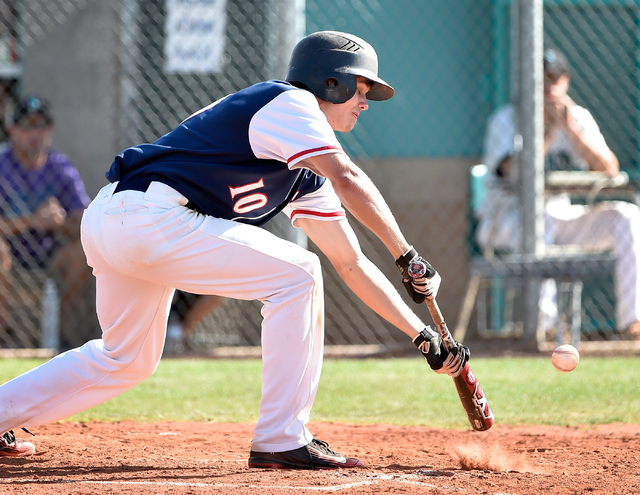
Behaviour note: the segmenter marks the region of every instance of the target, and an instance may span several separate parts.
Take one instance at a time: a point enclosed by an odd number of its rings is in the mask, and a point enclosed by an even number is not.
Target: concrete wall
[[[93,1],[78,10],[71,12],[62,24],[57,25],[42,37],[25,48],[23,91],[37,93],[51,101],[56,120],[54,136],[54,147],[71,157],[84,179],[91,197],[106,183],[104,174],[117,152],[119,133],[118,125],[119,91],[117,86],[119,67],[116,55],[117,42],[115,29],[116,17],[111,2]]]

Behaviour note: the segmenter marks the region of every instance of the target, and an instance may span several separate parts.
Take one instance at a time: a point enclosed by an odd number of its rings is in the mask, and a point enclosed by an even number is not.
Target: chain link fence
[[[542,28],[538,39],[540,79],[535,87],[540,97],[539,115],[533,115],[527,103],[526,82],[536,79],[517,43],[523,43],[521,18],[526,2],[503,2],[496,5],[496,44],[504,46],[496,58],[499,92],[494,111],[489,118],[483,144],[483,170],[476,167],[471,192],[487,186],[486,198],[476,207],[479,246],[503,272],[493,269],[480,276],[478,326],[482,333],[511,336],[527,329],[527,296],[541,305],[535,332],[539,347],[547,349],[566,342],[598,349],[605,340],[611,348],[631,348],[638,316],[637,177],[638,144],[637,99],[637,2],[541,2]],[[528,213],[526,195],[535,188],[523,167],[534,165],[525,161],[527,142],[535,137],[525,129],[535,129],[539,118],[539,175],[543,188],[534,195],[539,199],[540,239],[547,264],[538,263],[536,275],[525,280],[520,276],[507,276],[515,270],[528,274],[526,236],[533,233],[522,230]]]
[[[527,3],[504,0],[372,0],[66,0],[8,0],[0,4],[0,95],[4,116],[2,131],[4,151],[0,156],[4,185],[10,172],[13,114],[18,98],[35,91],[49,101],[55,118],[54,147],[69,155],[92,197],[104,183],[104,173],[114,155],[130,145],[156,140],[194,112],[221,97],[261,80],[284,78],[290,51],[303,34],[326,29],[351,32],[371,42],[379,53],[381,76],[397,89],[391,102],[373,102],[352,133],[338,136],[351,157],[373,178],[388,202],[408,240],[433,263],[444,278],[438,301],[451,328],[466,339],[521,338],[525,313],[524,278],[492,274],[478,278],[474,288],[473,261],[485,257],[487,240],[479,238],[483,217],[479,216],[483,197],[492,196],[496,167],[487,161],[490,149],[488,122],[510,105],[518,115],[517,82],[527,75],[513,46],[520,32],[512,7]],[[601,225],[595,221],[569,238],[566,225],[547,232],[547,242],[574,246],[563,261],[588,248],[602,254],[602,263],[577,279],[560,272],[556,285],[537,277],[545,318],[539,318],[537,341],[551,345],[573,337],[560,335],[562,327],[575,325],[581,341],[633,346],[627,330],[637,311],[619,298],[637,291],[639,248],[631,247],[640,231],[635,205],[638,161],[638,29],[640,1],[544,1],[542,45],[566,56],[570,69],[568,97],[592,116],[602,141],[614,153],[628,179],[614,188],[590,178],[568,191],[569,203],[609,212]],[[51,195],[58,177],[50,176],[0,188],[1,269],[0,348],[70,348],[101,335],[94,308],[95,285],[78,250],[76,229],[60,230],[74,219],[72,204],[57,190],[57,205],[42,208],[42,201]],[[169,329],[188,328],[190,337],[169,342],[171,351],[213,352],[221,348],[260,346],[260,303],[176,294]],[[326,344],[358,348],[363,353],[399,351],[411,346],[404,334],[380,318],[353,295],[314,244],[307,245],[323,262],[326,298]],[[355,220],[351,219],[366,255],[389,277],[399,291],[403,292],[395,264],[383,245]],[[563,147],[578,147],[582,153],[568,152],[560,145],[544,161],[555,172],[587,168],[595,159],[576,144],[576,136],[565,131]],[[519,152],[519,124],[505,116],[495,132],[504,149],[496,164]],[[309,242],[280,216],[265,228],[302,246]],[[509,182],[514,198],[507,212],[514,214],[521,210],[520,186],[516,180]],[[522,252],[517,244],[501,245],[492,238],[495,257]],[[620,241],[627,233],[611,228],[617,215],[630,226],[626,248]],[[623,200],[625,207],[607,210],[611,200]],[[50,188],[36,192],[29,189],[35,182]],[[426,307],[414,308],[428,322]],[[518,228],[508,224],[508,234],[518,234]],[[88,149],[103,150],[99,160]],[[24,198],[14,201],[17,190]]]

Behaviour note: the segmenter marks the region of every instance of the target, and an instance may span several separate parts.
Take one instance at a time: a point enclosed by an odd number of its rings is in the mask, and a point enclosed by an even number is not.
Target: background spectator
[[[640,340],[640,278],[638,274],[640,258],[640,213],[636,205],[621,201],[600,202],[593,207],[571,203],[569,195],[548,195],[545,206],[546,220],[546,244],[565,245],[579,245],[586,249],[602,250],[611,249],[616,255],[616,268],[614,276],[616,300],[616,319],[619,330]],[[557,50],[547,49],[544,53],[545,170],[588,170],[605,172],[611,176],[619,173],[618,159],[608,146],[589,110],[576,104],[567,93],[570,86],[570,68],[565,56]],[[488,189],[485,201],[480,210],[480,221],[478,229],[478,240],[483,247],[490,241],[494,247],[514,250],[519,249],[522,235],[520,208],[521,201],[515,181],[516,174],[511,174],[511,159],[514,152],[514,107],[509,104],[497,109],[489,118],[484,145],[484,162],[489,170]],[[547,304],[551,294],[541,300],[541,307],[552,320],[558,317],[555,304]],[[499,212],[491,240],[492,218],[499,207]]]
[[[0,297],[0,327],[15,331],[16,324],[12,319],[6,295],[13,291],[12,268],[17,264],[55,278],[59,287],[61,306],[61,322],[68,322],[76,300],[82,297],[82,290],[90,274],[80,243],[80,221],[83,210],[89,204],[89,198],[79,173],[68,157],[51,148],[54,119],[48,103],[36,95],[29,95],[17,102],[13,115],[13,120],[8,129],[10,140],[0,151],[0,289],[5,296]]]

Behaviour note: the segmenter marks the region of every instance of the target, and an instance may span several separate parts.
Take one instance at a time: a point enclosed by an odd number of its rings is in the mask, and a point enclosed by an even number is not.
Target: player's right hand
[[[432,369],[437,373],[442,374],[446,374],[453,377],[459,376],[470,357],[470,352],[467,346],[459,343],[450,351],[447,350],[440,335],[427,325],[413,341],[416,346],[423,355]]]
[[[402,275],[402,282],[412,300],[418,304],[424,303],[425,299],[435,299],[441,283],[441,276],[422,258],[413,247],[407,252],[395,261]],[[411,272],[411,266],[416,263],[429,268],[430,270],[419,276]]]

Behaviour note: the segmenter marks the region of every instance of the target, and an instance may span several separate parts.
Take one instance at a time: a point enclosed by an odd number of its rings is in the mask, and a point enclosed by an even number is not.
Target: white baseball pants
[[[610,201],[599,203],[592,207],[550,201],[546,208],[546,244],[579,245],[586,249],[603,250],[612,250],[616,258],[614,280],[616,299],[616,318],[619,329],[623,330],[640,318],[640,210],[637,205],[621,201]]]
[[[306,427],[321,375],[324,334],[323,294],[321,270],[317,256],[290,242],[282,240],[262,229],[200,214],[186,207],[187,199],[170,187],[154,181],[146,192],[125,191],[114,194],[116,183],[104,187],[86,210],[82,224],[82,240],[88,263],[93,269],[97,285],[97,311],[103,337],[60,355],[0,387],[0,432],[19,427],[40,425],[63,419],[117,396],[153,374],[161,358],[170,304],[175,288],[198,294],[213,294],[244,300],[259,300],[264,303],[262,310],[262,397],[252,447],[256,451],[287,451],[307,445],[313,438]]]

